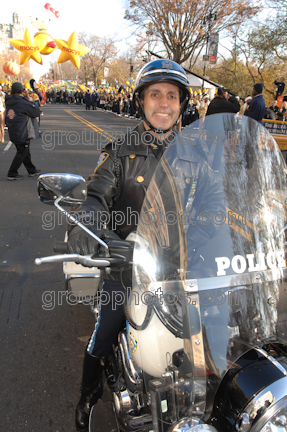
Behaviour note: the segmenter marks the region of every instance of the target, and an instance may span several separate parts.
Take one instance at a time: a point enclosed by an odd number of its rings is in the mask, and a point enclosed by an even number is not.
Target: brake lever
[[[35,264],[37,265],[41,265],[42,263],[46,263],[69,262],[74,262],[78,264],[80,264],[87,267],[109,267],[111,266],[111,262],[106,258],[92,258],[92,255],[85,255],[85,256],[77,254],[63,254],[61,255],[56,255],[39,258],[35,258]]]

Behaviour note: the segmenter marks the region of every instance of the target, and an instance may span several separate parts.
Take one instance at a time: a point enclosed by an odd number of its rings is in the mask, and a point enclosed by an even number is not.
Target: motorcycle
[[[135,232],[123,242],[97,239],[101,245],[99,254],[85,256],[67,254],[37,259],[35,263],[54,262],[73,262],[89,268],[98,268],[108,272],[114,267],[126,268],[132,264],[132,288],[125,298],[126,328],[120,332],[113,354],[105,364],[106,379],[113,396],[113,408],[115,416],[114,430],[128,432],[226,432],[287,432],[287,322],[285,309],[287,297],[286,241],[286,215],[287,169],[282,156],[274,140],[263,126],[249,118],[224,113],[207,117],[191,124],[180,133],[166,150],[149,185]],[[85,180],[79,176],[64,174],[47,174],[39,176],[38,185],[40,200],[53,203],[76,224],[82,224],[61,207],[59,203],[71,205],[84,202],[87,195]],[[207,182],[201,196],[196,195],[202,174],[192,175],[191,165],[204,161],[205,170],[214,167],[214,183]],[[225,205],[211,214],[206,197],[211,195],[215,183]],[[98,404],[91,409],[89,431],[98,432]],[[203,240],[199,251],[193,247],[194,228]]]

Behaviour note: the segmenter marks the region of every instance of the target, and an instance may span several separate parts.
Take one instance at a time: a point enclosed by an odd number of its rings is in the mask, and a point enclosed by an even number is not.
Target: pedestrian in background
[[[4,142],[4,135],[5,117],[5,94],[2,90],[2,86],[0,86],[0,140],[3,144]]]
[[[93,110],[96,110],[97,95],[95,91],[96,90],[94,90],[91,96],[91,102]]]
[[[91,95],[89,90],[89,88],[85,94],[85,100],[86,110],[90,110],[91,104]]]
[[[229,90],[227,89],[222,88],[218,88],[217,93],[213,100],[210,103],[207,110],[206,114],[208,117],[208,115],[220,113],[225,112],[235,113],[239,112],[240,108],[240,105],[238,101],[235,97],[236,96],[231,95]]]
[[[41,171],[36,169],[31,160],[31,156],[29,147],[31,138],[40,138],[38,122],[37,122],[36,118],[40,116],[40,109],[32,100],[31,96],[24,97],[24,88],[21,83],[17,82],[12,84],[11,95],[6,96],[6,120],[10,141],[16,145],[17,152],[8,171],[7,180],[20,180],[24,178],[24,176],[18,174],[18,170],[23,163],[30,177],[40,173]]]
[[[285,121],[285,117],[287,113],[287,103],[286,101],[282,103],[281,107],[276,106],[275,109],[276,116],[276,120],[283,121]]]
[[[252,118],[263,124],[262,120],[264,116],[265,110],[265,101],[262,94],[263,88],[263,84],[261,83],[256,83],[253,88],[252,93],[252,99],[249,104],[249,105],[244,114],[244,115]]]
[[[247,96],[244,101],[244,103],[241,107],[239,114],[245,115],[244,114],[245,112],[248,107],[250,102],[252,99],[252,97],[251,96]]]
[[[283,94],[285,88],[284,77],[281,77],[279,82],[277,79],[274,82],[274,83],[277,87],[276,92],[276,99]]]
[[[207,112],[208,107],[210,103],[209,96],[208,94],[204,94],[203,97],[202,101],[200,103],[198,112],[199,114],[199,118],[204,118]]]

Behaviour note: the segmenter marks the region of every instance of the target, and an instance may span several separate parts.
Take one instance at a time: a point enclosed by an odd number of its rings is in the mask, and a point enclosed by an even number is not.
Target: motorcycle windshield
[[[286,166],[276,142],[262,125],[250,118],[224,113],[206,117],[186,127],[167,148],[150,182],[140,216],[135,240],[133,274],[133,286],[128,307],[128,335],[132,361],[143,373],[152,403],[163,423],[171,423],[181,416],[195,415],[204,419],[210,414],[215,393],[224,375],[236,360],[251,348],[270,343],[287,343],[285,306],[287,301],[286,266]]]

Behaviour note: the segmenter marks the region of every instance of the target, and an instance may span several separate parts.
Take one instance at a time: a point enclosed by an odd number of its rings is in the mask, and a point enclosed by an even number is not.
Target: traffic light
[[[130,65],[130,74],[132,74],[133,70],[133,65]]]

